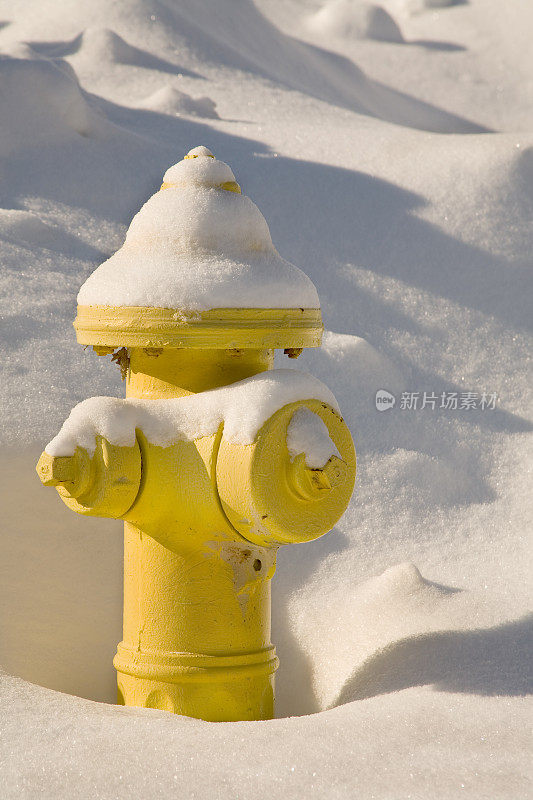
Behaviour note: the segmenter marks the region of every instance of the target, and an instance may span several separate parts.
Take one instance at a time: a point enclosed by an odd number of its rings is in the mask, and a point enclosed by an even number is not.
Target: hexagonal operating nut
[[[317,491],[330,490],[341,486],[345,483],[347,476],[347,466],[345,462],[333,454],[323,468],[316,469],[306,467],[313,485]]]
[[[290,481],[293,487],[299,494],[308,499],[318,499],[324,493],[343,485],[347,478],[347,464],[342,460],[333,454],[323,468],[311,468],[306,465],[304,453],[300,453],[292,462],[290,472]]]
[[[52,456],[47,453],[43,452],[36,466],[36,470],[43,485],[55,487],[59,489],[64,488],[71,497],[77,497],[86,490],[91,480],[90,458],[85,450],[81,448],[77,448],[73,456]]]
[[[77,469],[77,461],[75,456],[70,456],[62,457],[52,456],[45,452],[43,452],[37,464],[36,469],[42,483],[46,486],[54,486],[62,485],[66,483],[74,483],[76,479]]]

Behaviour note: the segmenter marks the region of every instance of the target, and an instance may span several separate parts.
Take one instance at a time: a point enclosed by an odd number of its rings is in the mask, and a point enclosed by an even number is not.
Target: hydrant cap
[[[215,158],[213,154],[207,147],[203,146],[197,146],[188,152],[184,159],[189,159],[196,158],[199,156],[205,156]]]
[[[320,345],[322,329],[319,299],[313,283],[299,268],[284,260],[273,245],[267,223],[257,206],[243,194],[230,166],[214,157],[208,148],[201,146],[189,151],[184,159],[167,170],[160,190],[149,199],[133,219],[122,247],[109,259],[97,268],[83,285],[78,296],[78,314],[75,324],[79,343],[103,346],[145,347],[296,348]]]
[[[234,188],[228,190],[240,193],[240,188],[236,182],[235,177],[230,167],[224,162],[217,160],[207,148],[202,146],[193,149],[179,162],[168,169],[163,178],[162,189],[171,187],[191,185],[209,186],[228,189],[230,183]]]

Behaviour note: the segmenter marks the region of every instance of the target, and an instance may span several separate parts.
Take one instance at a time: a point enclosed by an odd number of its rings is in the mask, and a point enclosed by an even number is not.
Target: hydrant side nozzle
[[[36,469],[43,484],[55,487],[63,502],[72,510],[82,515],[118,518],[125,514],[134,502],[139,490],[141,474],[141,460],[139,447],[137,440],[132,447],[124,447],[112,444],[102,437],[98,435],[94,452],[91,457],[83,447],[77,447],[73,456],[52,456],[45,452],[40,457]]]
[[[343,514],[351,497],[355,480],[356,466],[355,451],[349,429],[336,411],[322,401],[310,399],[291,403],[278,410],[264,424],[251,445],[242,445],[222,439],[217,460],[217,487],[224,512],[236,530],[248,541],[264,547],[273,547],[310,541],[328,532]],[[303,452],[292,459],[286,443],[287,429],[295,412],[305,407],[321,418],[340,457],[332,455],[322,469],[308,468]]]

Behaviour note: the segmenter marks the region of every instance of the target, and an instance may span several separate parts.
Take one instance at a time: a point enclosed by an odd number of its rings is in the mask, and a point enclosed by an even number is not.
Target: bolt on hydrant
[[[275,348],[294,358],[306,347],[319,347],[323,329],[317,292],[310,279],[276,252],[265,219],[250,199],[243,195],[230,167],[200,146],[166,172],[162,186],[133,219],[122,248],[92,274],[80,290],[75,328],[78,341],[119,362],[126,381],[126,399],[94,397],[77,405],[36,466],[43,485],[55,486],[64,503],[79,514],[124,519],[124,630],[113,665],[118,673],[118,703],[161,709],[210,721],[270,719],[274,712],[274,675],[278,662],[270,637],[270,587],[279,546],[308,542],[328,532],[342,515],[352,494],[355,477],[355,454],[351,436],[331,392],[318,379],[294,369],[272,369]]]

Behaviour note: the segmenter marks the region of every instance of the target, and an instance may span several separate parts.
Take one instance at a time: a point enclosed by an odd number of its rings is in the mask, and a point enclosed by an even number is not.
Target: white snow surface
[[[246,445],[252,443],[263,424],[278,410],[288,404],[299,400],[316,399],[327,403],[339,412],[339,407],[331,391],[314,376],[291,369],[275,369],[221,388],[180,398],[152,401],[103,397],[93,397],[81,402],[73,409],[57,435],[44,449],[51,456],[72,456],[78,445],[94,455],[97,435],[102,436],[114,445],[131,447],[135,443],[136,429],[140,429],[152,444],[165,447],[179,440],[192,440],[214,434],[223,423],[223,437],[228,441]],[[302,425],[301,409],[294,414],[290,424],[287,438],[289,453],[306,452],[308,466],[323,466],[336,449],[330,439],[325,425],[315,414],[308,410],[308,415],[316,421],[313,428],[306,416]]]
[[[136,104],[137,108],[149,110],[165,114],[188,117],[207,118],[219,118],[216,108],[216,104],[212,99],[207,96],[194,97],[171,86],[163,86]]]
[[[203,153],[201,145],[189,152],[201,151],[196,157],[182,160],[167,170],[162,180],[169,185],[150,198],[132,220],[123,246],[91,275],[79,290],[78,303],[82,305],[141,306],[202,310],[220,307],[318,308],[319,300],[314,285],[303,272],[280,257],[273,245],[267,223],[258,208],[248,197],[219,188],[223,183],[235,181],[235,176],[227,164]]]
[[[307,466],[314,469],[323,468],[332,455],[340,456],[336,447],[329,435],[328,429],[320,417],[307,408],[301,408],[294,413],[288,426],[286,440],[289,453],[293,459],[301,453],[305,454],[305,461]]]
[[[353,0],[330,0],[308,18],[307,23],[310,30],[315,32],[319,35],[327,34],[331,36],[349,39],[372,39],[399,43],[403,41],[401,30],[393,18],[383,6],[372,3],[362,2],[353,2]]]
[[[2,800],[96,798],[318,799],[523,800],[530,797],[531,641],[531,273],[533,198],[533,4],[524,0],[378,0],[370,6],[360,0],[126,0],[0,1],[0,225],[2,293],[0,647],[2,710],[0,717],[0,781]],[[318,289],[326,331],[322,348],[303,352],[296,365],[319,377],[336,395],[358,450],[358,479],[350,507],[331,533],[307,545],[281,548],[272,588],[273,638],[281,663],[276,678],[276,719],[270,722],[211,724],[151,710],[116,708],[113,656],[122,631],[122,540],[120,523],[76,516],[34,474],[39,454],[77,403],[92,395],[124,396],[117,368],[77,345],[72,327],[78,290],[91,273],[123,245],[130,221],[150,196],[173,198],[177,188],[157,193],[167,168],[200,142],[230,166],[244,192],[258,204],[282,256],[301,266]],[[228,198],[227,208],[244,210],[235,239],[208,271],[219,276],[227,299],[253,259],[269,259],[265,229],[244,197],[207,188]],[[461,393],[496,393],[496,408],[460,409]],[[212,100],[219,118],[186,112],[184,96]],[[395,406],[382,413],[374,405],[378,389],[395,394]],[[441,394],[457,393],[458,407],[439,408]],[[402,407],[402,392],[418,394],[417,408]],[[247,247],[258,231],[262,252]],[[424,392],[439,399],[421,410]]]

